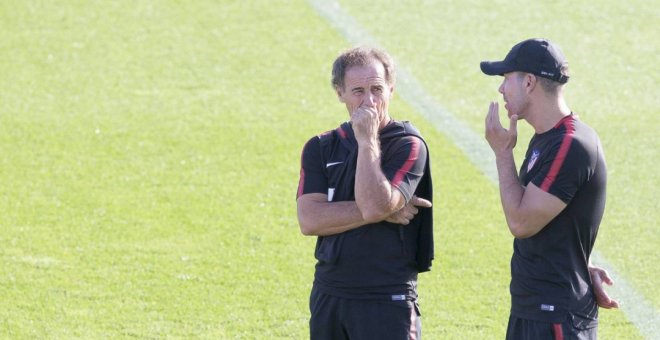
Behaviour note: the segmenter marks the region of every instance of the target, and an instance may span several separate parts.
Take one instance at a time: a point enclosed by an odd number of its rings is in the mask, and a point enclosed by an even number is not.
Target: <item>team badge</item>
[[[534,149],[533,151],[530,159],[527,166],[527,172],[528,172],[532,169],[538,158],[540,154],[540,153],[538,150]]]

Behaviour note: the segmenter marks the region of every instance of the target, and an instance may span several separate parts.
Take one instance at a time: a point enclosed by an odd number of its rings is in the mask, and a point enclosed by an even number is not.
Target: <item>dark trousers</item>
[[[574,326],[570,319],[560,323],[554,323],[537,321],[519,318],[511,315],[509,319],[506,338],[508,340],[593,340],[597,339],[597,327],[587,328],[578,328]]]
[[[360,340],[383,339],[402,340],[421,339],[421,320],[414,305],[405,301],[392,302],[386,301],[347,299],[324,294],[313,289],[310,298],[310,340]]]

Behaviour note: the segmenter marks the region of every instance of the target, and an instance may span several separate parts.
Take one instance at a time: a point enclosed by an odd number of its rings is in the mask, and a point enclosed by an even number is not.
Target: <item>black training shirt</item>
[[[405,226],[384,222],[370,224],[336,235],[319,237],[315,254],[317,261],[314,286],[327,294],[348,298],[410,301],[416,298],[417,269],[415,261],[420,225],[414,218],[409,225]],[[354,189],[357,154],[357,144],[350,124],[344,123],[338,128],[309,140],[303,150],[298,196],[310,193],[327,193],[329,201],[355,201]],[[424,174],[427,158],[426,144],[419,137],[405,133],[406,127],[412,127],[407,123],[393,121],[379,132],[381,147],[381,167],[385,176],[395,188],[401,191],[406,201],[410,200]]]
[[[595,131],[572,115],[565,117],[552,129],[542,134],[537,134],[532,138],[520,171],[521,184],[527,186],[531,182],[542,190],[554,195],[567,204],[566,208],[538,233],[530,238],[514,240],[514,252],[511,261],[512,278],[510,288],[512,299],[512,314],[522,318],[550,322],[561,322],[570,317],[577,327],[594,327],[597,322],[597,307],[588,270],[588,263],[604,211],[607,178],[605,161],[601,144]]]

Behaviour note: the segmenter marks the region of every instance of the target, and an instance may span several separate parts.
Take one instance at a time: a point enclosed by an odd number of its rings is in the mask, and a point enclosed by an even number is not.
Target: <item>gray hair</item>
[[[332,73],[332,86],[335,87],[344,88],[344,79],[347,71],[350,67],[357,66],[364,66],[368,65],[374,60],[378,61],[383,65],[385,72],[385,79],[388,85],[394,85],[396,76],[394,60],[387,52],[373,47],[357,47],[347,50],[337,57],[333,64]]]

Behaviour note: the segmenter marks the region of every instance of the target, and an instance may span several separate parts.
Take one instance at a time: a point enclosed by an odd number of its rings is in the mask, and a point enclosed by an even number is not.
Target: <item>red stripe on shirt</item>
[[[558,173],[562,166],[569,150],[574,136],[575,128],[573,124],[571,124],[572,120],[564,120],[563,124],[566,128],[566,132],[561,144],[558,152],[556,156],[551,165],[550,169],[543,182],[540,189],[547,192],[554,182]]]
[[[417,315],[416,314],[415,307],[411,307],[410,310],[411,314],[410,315],[410,324],[411,326],[409,332],[409,340],[420,340],[417,337],[418,330],[417,329],[417,324],[416,319]]]
[[[553,326],[554,336],[555,340],[564,340],[563,332],[561,324],[557,323],[556,322]]]
[[[341,138],[347,138],[347,132],[340,126],[337,130]]]
[[[412,138],[411,149],[407,159],[399,170],[395,174],[391,182],[392,186],[398,186],[402,181],[404,177],[412,167],[417,159],[419,154],[419,150],[421,141],[416,138]]]

